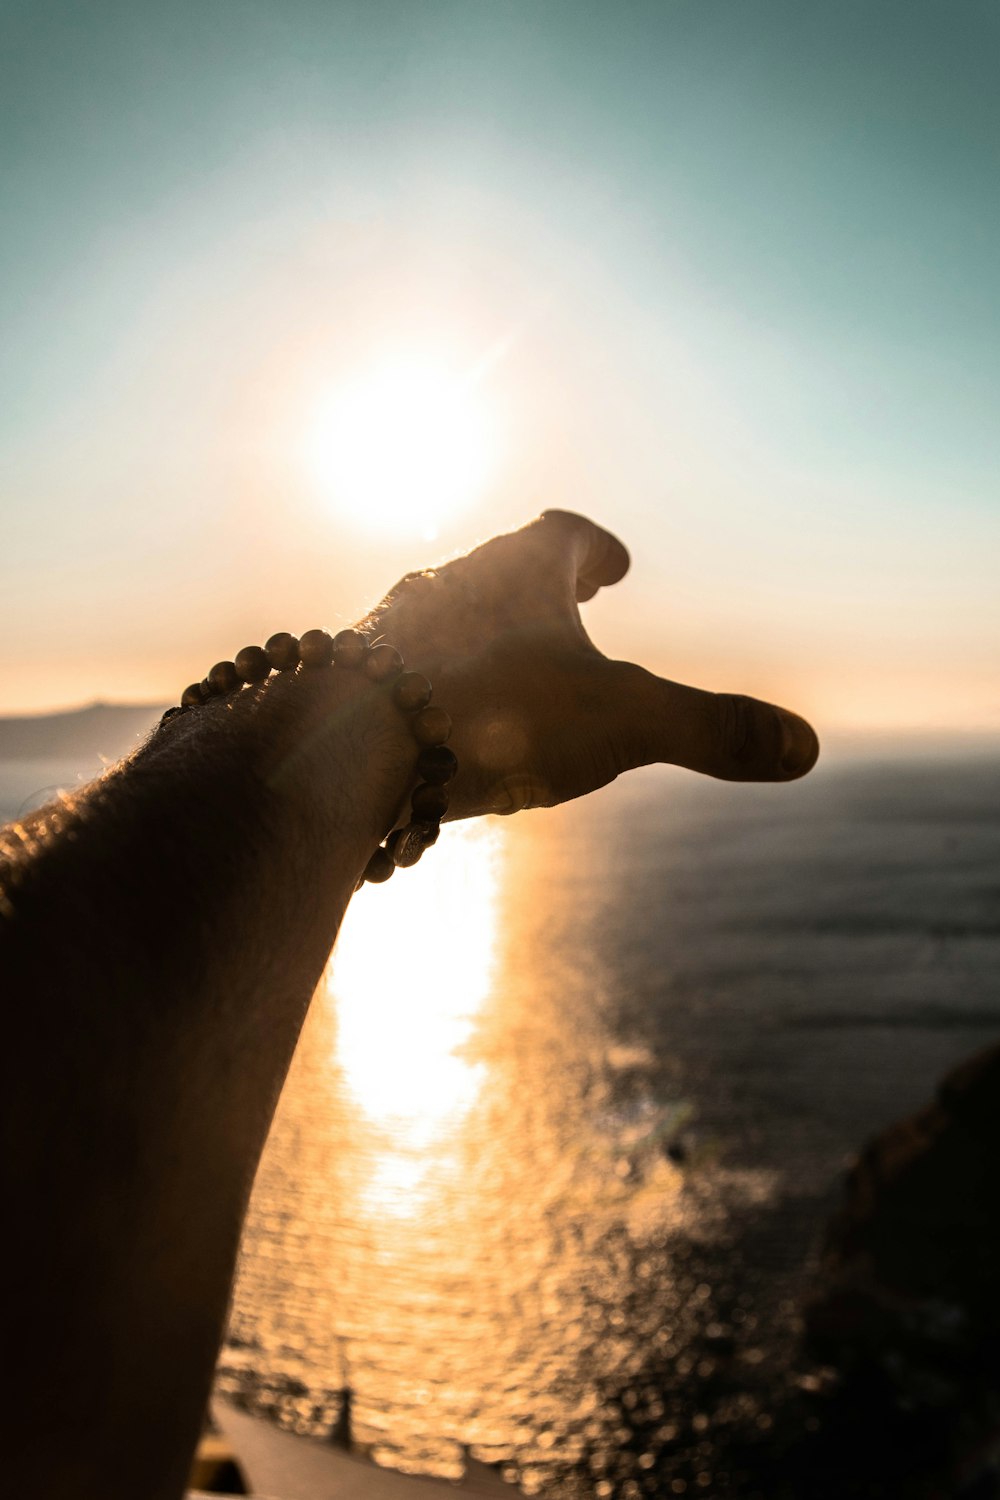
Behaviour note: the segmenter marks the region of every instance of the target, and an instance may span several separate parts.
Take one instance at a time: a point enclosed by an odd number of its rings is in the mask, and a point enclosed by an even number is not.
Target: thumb
[[[632,663],[616,662],[616,709],[621,714],[620,734],[634,766],[659,762],[673,764],[728,781],[788,782],[806,775],[819,757],[819,739],[806,720],[786,709],[743,695],[704,691],[661,678]]]

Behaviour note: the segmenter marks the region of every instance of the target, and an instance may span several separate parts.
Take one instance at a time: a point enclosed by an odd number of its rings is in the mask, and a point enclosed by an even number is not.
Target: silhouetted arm
[[[67,804],[45,810],[2,839],[11,858],[3,879],[0,973],[6,1020],[2,1086],[7,1329],[1,1346],[17,1384],[3,1416],[10,1429],[4,1466],[19,1449],[25,1466],[8,1471],[12,1492],[58,1497],[175,1496],[182,1490],[207,1399],[248,1191],[298,1032],[358,875],[404,799],[414,758],[404,725],[383,695],[331,671],[318,680],[273,681],[268,693],[214,702],[167,724],[132,760]]]

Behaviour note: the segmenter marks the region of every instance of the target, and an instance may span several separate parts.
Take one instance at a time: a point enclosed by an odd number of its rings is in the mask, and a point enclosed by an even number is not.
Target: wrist
[[[333,669],[280,674],[255,687],[210,700],[196,710],[167,721],[141,755],[146,762],[183,756],[216,763],[235,817],[248,808],[264,831],[270,827],[282,842],[294,837],[301,867],[307,871],[336,851],[336,861],[352,887],[372,852],[398,820],[413,780],[417,748],[385,685],[371,682],[358,674]]]
[[[335,773],[349,768],[362,794],[350,823],[351,830],[374,847],[359,878],[381,884],[399,866],[414,865],[436,840],[450,801],[446,788],[458,769],[458,760],[446,743],[453,727],[449,713],[432,701],[433,685],[421,671],[406,670],[400,652],[385,640],[348,627],[333,636],[323,629],[308,630],[300,639],[282,631],[271,637],[265,646],[244,647],[232,661],[218,661],[203,681],[190,684],[183,692],[180,705],[165,712],[160,729],[193,712],[203,722],[208,707],[212,727],[226,734],[222,708],[236,715],[245,735],[265,725],[251,766],[266,797],[292,795],[303,785],[311,806],[316,796],[334,812],[343,837],[345,819],[343,797],[326,798],[327,788],[339,785]],[[403,757],[398,717],[390,717],[390,699],[418,748],[413,769],[409,819],[396,828]],[[380,841],[389,827],[393,830],[383,848]]]
[[[281,813],[304,818],[326,837],[334,837],[349,849],[358,875],[371,854],[400,818],[413,779],[417,748],[385,685],[368,681],[362,675],[333,668],[272,677],[248,705],[252,726],[254,772]],[[250,694],[240,694],[234,705],[238,712]]]

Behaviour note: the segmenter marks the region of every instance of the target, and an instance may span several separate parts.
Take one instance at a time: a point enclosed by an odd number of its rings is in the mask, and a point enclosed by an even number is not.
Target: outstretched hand
[[[596,649],[583,627],[578,605],[626,575],[630,556],[618,538],[579,515],[553,509],[518,531],[497,537],[442,568],[406,575],[364,624],[369,634],[382,635],[401,650],[408,667],[425,672],[434,685],[434,699],[453,715],[452,744],[462,769],[452,788],[450,818],[554,805],[604,786],[623,771],[654,762],[671,763],[730,781],[791,781],[809,772],[820,751],[814,730],[796,714],[752,698],[704,691],[659,678],[637,665],[608,659]]]

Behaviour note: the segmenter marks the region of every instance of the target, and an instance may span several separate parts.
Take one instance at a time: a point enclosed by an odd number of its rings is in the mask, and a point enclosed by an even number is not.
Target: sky
[[[0,622],[0,714],[101,701],[170,701],[214,661],[277,630],[349,623],[408,569],[438,561],[551,505],[581,510],[620,533],[634,555],[629,580],[585,608],[596,644],[684,682],[763,695],[807,714],[824,732],[1000,732],[1000,6],[977,0],[655,0],[214,1],[76,5],[0,0]]]

